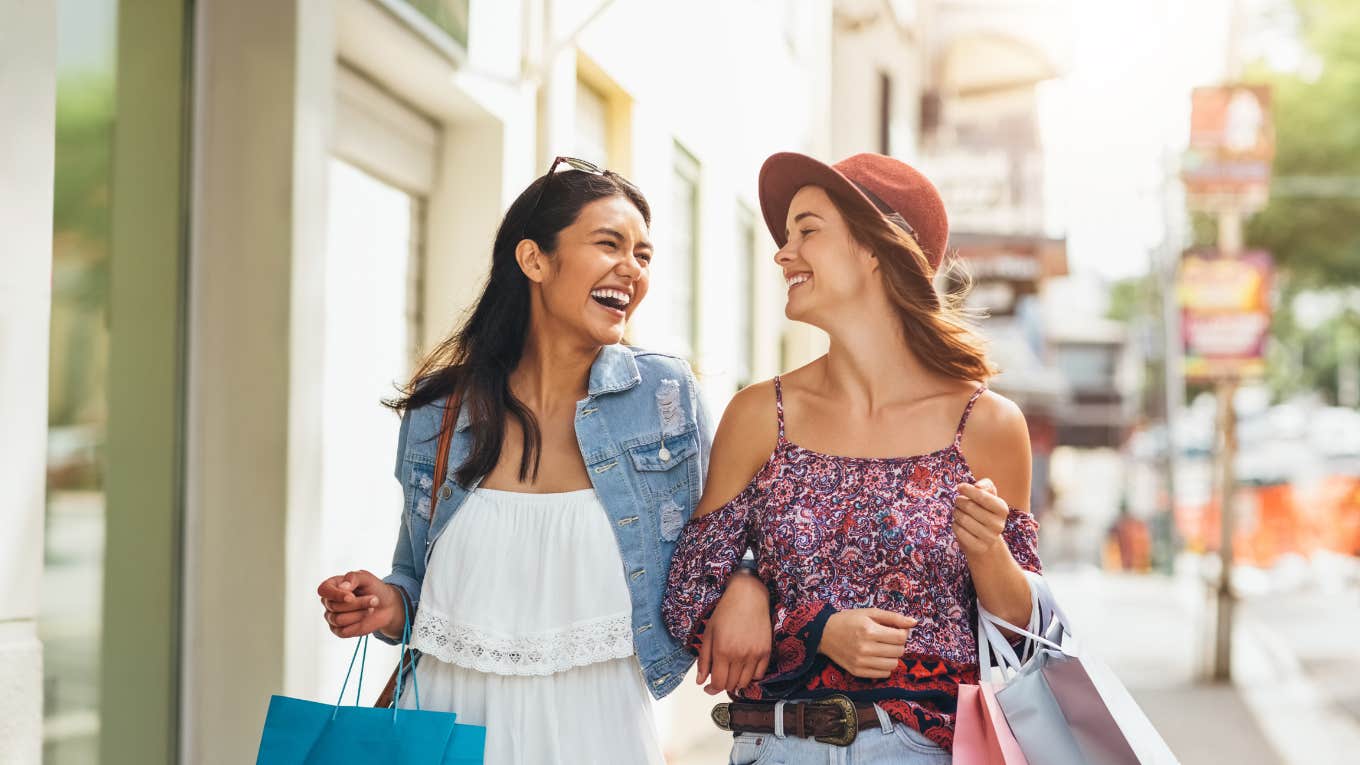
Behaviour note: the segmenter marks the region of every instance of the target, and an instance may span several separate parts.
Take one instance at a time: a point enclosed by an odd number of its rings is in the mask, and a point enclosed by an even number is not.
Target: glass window
[[[1113,386],[1117,347],[1112,345],[1096,345],[1070,344],[1060,346],[1058,353],[1058,363],[1063,373],[1074,388],[1079,391],[1108,389]]]
[[[48,416],[47,506],[45,515],[43,593],[61,593],[61,597],[42,597],[39,630],[44,652],[44,763],[94,763],[98,760],[100,659],[105,525],[105,474],[102,468],[106,441],[108,380],[109,210],[114,99],[117,3],[113,0],[61,0],[58,5],[58,79],[56,121],[52,298]]]
[[[893,83],[893,79],[889,73],[880,71],[878,76],[879,106],[879,153],[885,155],[892,155]]]
[[[575,139],[574,155],[603,167],[609,167],[608,147],[608,103],[604,95],[584,82],[578,81],[576,90]]]
[[[753,292],[755,284],[754,273],[756,258],[755,244],[757,234],[755,214],[744,205],[738,204],[737,214],[734,280],[736,289],[736,315],[737,325],[735,374],[738,387],[745,387],[752,382],[754,362],[755,296]]]
[[[400,419],[378,402],[394,395],[393,382],[404,383],[411,372],[420,322],[420,302],[413,286],[418,284],[422,200],[342,160],[332,158],[329,175],[324,351],[325,383],[323,413],[321,548],[328,564],[325,571],[343,571],[359,562],[388,560],[399,530],[390,509],[402,506],[402,491],[391,475]],[[347,663],[353,645],[325,635],[315,654],[324,679],[323,698],[339,692],[342,677],[332,670]],[[363,686],[380,688],[396,661],[395,649],[371,644]]]
[[[467,48],[468,40],[469,0],[405,0],[405,2],[416,10],[463,47]]]
[[[675,150],[672,207],[672,252],[662,254],[658,259],[667,261],[664,273],[664,287],[670,293],[669,318],[675,344],[666,348],[685,355],[694,360],[697,348],[696,274],[699,260],[698,243],[699,203],[699,163],[689,152],[677,144]]]

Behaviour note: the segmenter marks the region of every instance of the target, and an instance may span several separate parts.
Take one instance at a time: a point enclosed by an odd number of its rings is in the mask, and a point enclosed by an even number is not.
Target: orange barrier
[[[1291,484],[1239,487],[1236,504],[1239,513],[1234,535],[1235,558],[1244,563],[1265,567],[1271,566],[1284,554],[1308,556],[1320,549],[1360,556],[1360,477],[1336,475],[1327,478],[1302,498]],[[1211,502],[1198,505],[1178,505],[1175,510],[1175,523],[1187,549],[1193,552],[1209,552],[1218,550],[1220,534],[1220,516],[1217,502]]]

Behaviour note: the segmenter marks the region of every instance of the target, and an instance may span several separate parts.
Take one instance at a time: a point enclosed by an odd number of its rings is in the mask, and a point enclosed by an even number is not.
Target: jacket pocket
[[[630,448],[629,453],[630,460],[637,471],[652,473],[674,470],[678,466],[683,464],[698,452],[698,442],[693,432],[662,438],[659,434],[655,441]]]
[[[658,533],[662,541],[673,542],[677,540],[697,500],[698,442],[694,431],[663,438],[660,434],[640,445],[628,449],[629,460],[644,491],[643,499],[655,514]]]

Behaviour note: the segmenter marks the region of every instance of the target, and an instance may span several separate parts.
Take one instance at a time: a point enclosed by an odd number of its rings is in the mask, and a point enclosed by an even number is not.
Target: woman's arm
[[[713,446],[709,473],[698,508],[683,532],[671,564],[662,615],[669,631],[699,657],[698,683],[710,677],[709,693],[735,690],[763,676],[771,645],[769,599],[764,584],[752,573],[734,573],[750,545],[750,521],[764,497],[753,478],[764,464],[775,446],[777,431],[772,383],[762,383],[739,392],[724,413]]]
[[[1030,589],[1023,570],[1042,571],[1037,552],[1037,525],[1029,511],[1031,455],[1027,424],[1016,404],[994,393],[987,393],[977,402],[962,444],[964,455],[978,480],[977,485],[959,484],[953,528],[965,555],[981,606],[1014,625],[1025,625],[1029,622],[1031,607]]]

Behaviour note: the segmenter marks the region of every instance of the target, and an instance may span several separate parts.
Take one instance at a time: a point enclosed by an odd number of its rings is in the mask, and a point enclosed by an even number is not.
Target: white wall
[[[197,5],[195,56],[196,98],[189,298],[190,308],[186,442],[182,738],[183,760],[196,763],[237,763],[253,759],[270,693],[295,691],[310,684],[304,630],[316,608],[315,596],[306,597],[286,578],[288,567],[318,554],[310,537],[319,516],[322,328],[324,272],[320,258],[325,229],[325,185],[334,53],[328,0],[217,0]]]
[[[889,124],[891,154],[912,164],[917,156],[920,96],[923,83],[925,57],[919,42],[920,27],[903,26],[889,11],[886,3],[862,3],[852,10],[842,9],[836,16],[833,55],[832,110],[837,117],[831,125],[831,158],[835,161],[859,152],[880,152],[880,73],[886,73],[892,78],[891,113]]]
[[[51,266],[56,77],[56,9],[51,3],[19,3],[0,5],[0,114],[5,114],[0,143],[0,229],[6,233],[0,255],[0,527],[0,575],[6,583],[7,596],[0,604],[0,762],[28,765],[40,763],[42,727],[42,653],[36,630],[42,562],[47,431],[46,427]]]

